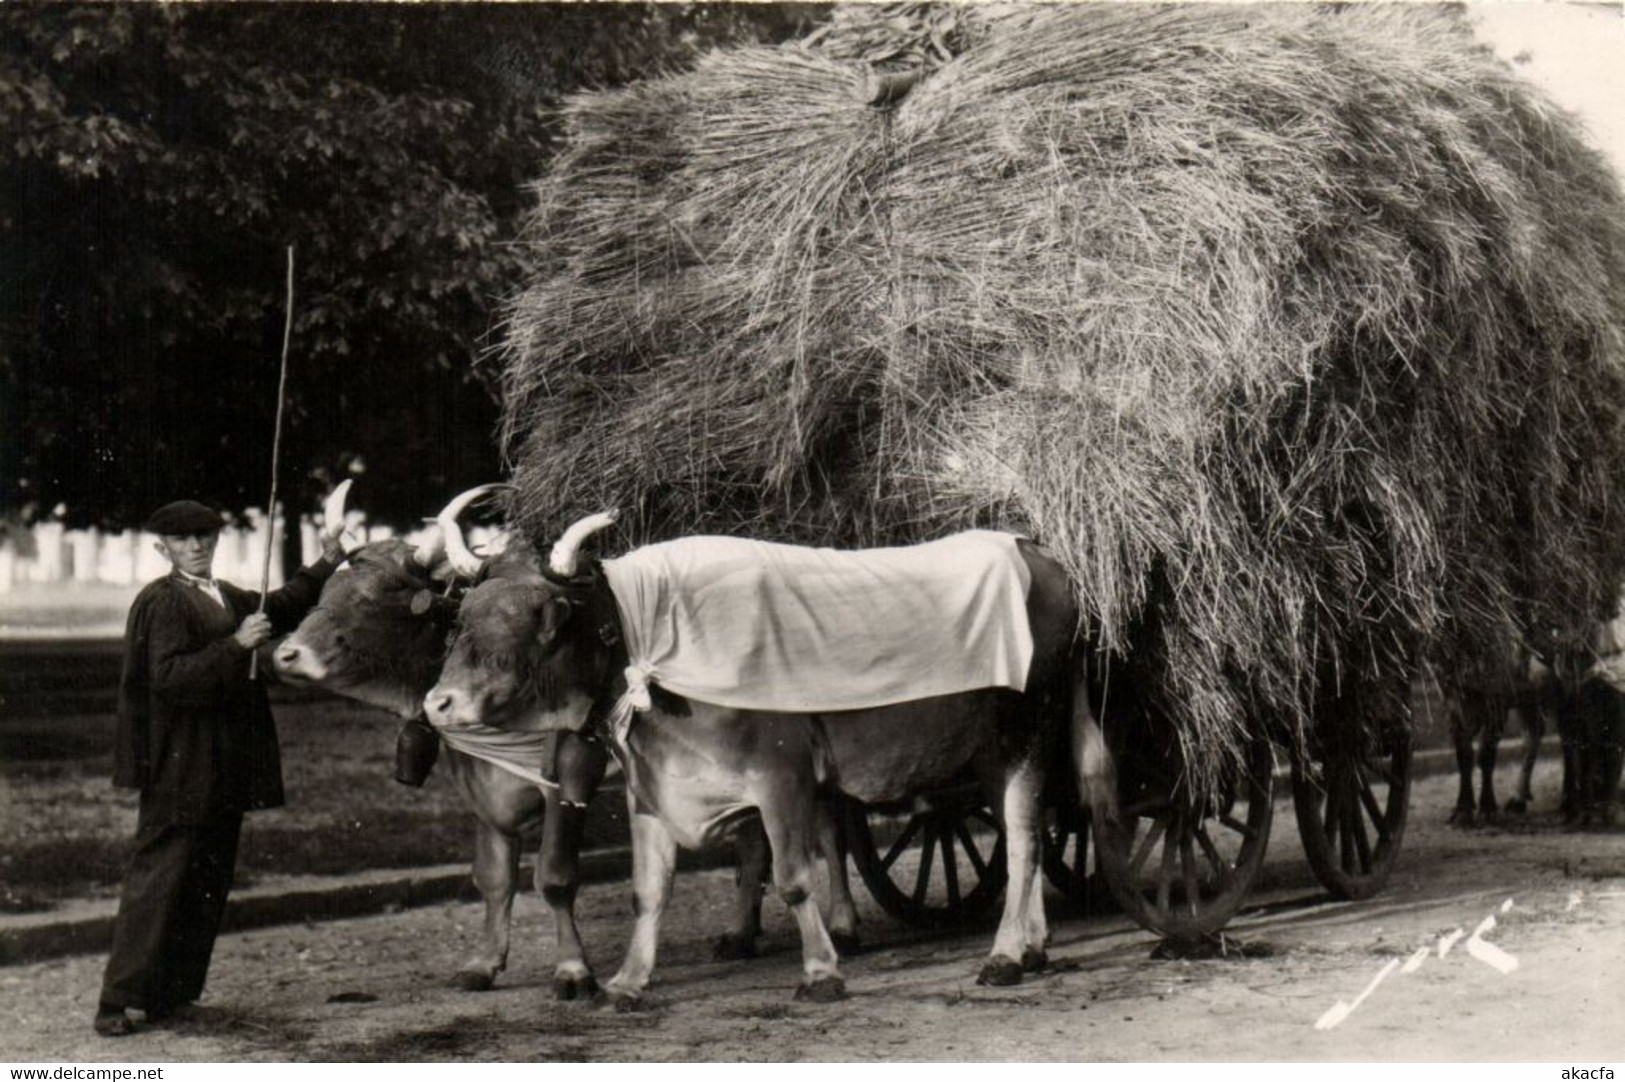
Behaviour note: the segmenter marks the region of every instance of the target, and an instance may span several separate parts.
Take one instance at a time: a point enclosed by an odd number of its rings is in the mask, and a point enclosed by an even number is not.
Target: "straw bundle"
[[[501,365],[516,522],[540,541],[580,514],[618,505],[633,542],[695,532],[728,532],[822,544],[904,543],[979,524],[1030,532],[1067,565],[1098,647],[1150,711],[1171,719],[1190,766],[1205,773],[1263,722],[1301,737],[1319,705],[1358,692],[1401,693],[1419,648],[1468,655],[1495,648],[1507,619],[1527,629],[1586,619],[1614,594],[1625,476],[1612,468],[1625,440],[1625,209],[1615,177],[1563,116],[1480,49],[1450,15],[1403,5],[1347,8],[1079,6],[1001,23],[929,74],[892,110],[855,101],[860,68],[807,49],[748,49],[712,55],[694,71],[571,101],[568,148],[542,183],[529,234],[534,276],[509,306]]]

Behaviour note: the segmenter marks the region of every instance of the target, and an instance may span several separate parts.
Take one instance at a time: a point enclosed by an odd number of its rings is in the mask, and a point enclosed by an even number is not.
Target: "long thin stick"
[[[278,471],[286,386],[294,307],[294,246],[287,247],[287,265],[285,323],[280,368],[272,454],[270,492],[267,505],[265,545],[257,613],[265,612],[275,529]],[[251,660],[250,680],[257,679],[258,652],[254,652]]]

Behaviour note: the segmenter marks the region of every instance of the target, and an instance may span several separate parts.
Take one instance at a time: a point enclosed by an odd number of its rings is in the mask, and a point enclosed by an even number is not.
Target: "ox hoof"
[[[1040,973],[1047,969],[1049,965],[1047,954],[1042,948],[1027,947],[1023,952],[1021,960],[1021,968],[1024,973]]]
[[[861,939],[856,933],[842,933],[830,932],[830,938],[838,955],[847,956],[858,953],[861,949]]]
[[[746,934],[727,934],[719,937],[714,942],[712,956],[715,961],[740,961],[754,958],[758,955],[754,936]]]
[[[1471,828],[1476,825],[1474,808],[1458,806],[1452,812],[1447,821],[1448,825],[1464,829]]]
[[[554,977],[553,987],[555,998],[560,1001],[596,1001],[599,997],[600,990],[595,978],[590,973],[583,976],[574,976],[559,974]]]
[[[824,1003],[840,1001],[847,997],[844,980],[839,977],[829,976],[820,978],[809,983],[804,982],[797,988],[794,997],[796,1001]]]
[[[998,987],[1018,985],[1021,981],[1023,976],[1023,967],[1021,963],[1005,957],[997,957],[989,960],[982,968],[977,978],[977,985]]]
[[[1506,813],[1513,815],[1525,815],[1528,810],[1527,801],[1522,798],[1515,798],[1507,802],[1505,809]]]
[[[463,991],[476,992],[489,991],[495,983],[495,974],[490,972],[471,970],[465,970],[457,972],[452,982],[453,986]]]
[[[646,1004],[641,994],[632,990],[600,990],[594,997],[593,1001],[595,1006],[616,1011],[618,1013],[633,1013],[645,1010]]]

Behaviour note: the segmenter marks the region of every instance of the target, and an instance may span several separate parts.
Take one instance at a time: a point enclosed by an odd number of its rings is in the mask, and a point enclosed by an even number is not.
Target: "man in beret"
[[[169,1016],[199,998],[232,880],[243,813],[284,803],[278,744],[263,682],[250,679],[250,655],[273,635],[290,631],[318,599],[322,584],[343,559],[342,523],[331,524],[322,535],[322,557],[267,597],[261,614],[259,594],[213,579],[212,564],[222,522],[220,515],[202,504],[184,499],[158,508],[144,525],[173,569],[144,588],[131,607],[127,624],[115,751],[114,785],[141,790],[137,830],[125,877],[94,1028],[103,1036],[123,1036],[137,1028],[129,1010],[141,1010],[150,1022]]]

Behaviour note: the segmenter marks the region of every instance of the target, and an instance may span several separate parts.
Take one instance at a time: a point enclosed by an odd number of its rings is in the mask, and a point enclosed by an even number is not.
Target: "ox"
[[[402,730],[398,778],[420,785],[439,742],[422,718],[422,700],[439,672],[457,606],[451,595],[453,583],[480,577],[493,588],[519,587],[539,574],[533,557],[518,551],[482,561],[468,550],[457,520],[462,511],[490,489],[484,486],[459,495],[439,514],[429,542],[416,547],[395,539],[370,543],[351,553],[347,565],[327,582],[318,605],[272,655],[277,672],[287,680],[313,684],[408,719]],[[557,789],[542,788],[484,759],[447,748],[447,766],[478,820],[473,875],[486,907],[481,942],[455,975],[457,985],[468,990],[488,990],[507,964],[522,833],[541,829],[542,843],[536,867],[536,887],[555,917],[558,948],[554,987],[561,1000],[591,995],[596,989],[574,916],[574,900],[580,881],[579,857],[586,805],[604,777],[608,759],[599,744],[572,734],[559,734],[552,748]],[[741,834],[740,890],[733,929],[718,940],[718,957],[735,958],[753,955],[767,855],[766,840],[758,830]],[[345,484],[328,503],[327,518],[342,517]]]
[[[437,516],[434,542],[417,547],[392,538],[358,548],[325,586],[317,606],[273,654],[273,664],[282,678],[310,683],[408,719],[402,741],[423,743],[421,697],[437,676],[457,606],[447,595],[450,581],[482,573],[494,584],[525,576],[523,561],[498,558],[485,563],[466,550],[456,516],[491,488],[484,486],[459,495]],[[447,767],[478,819],[473,876],[486,906],[481,943],[456,973],[456,984],[471,991],[489,989],[508,961],[512,905],[517,888],[521,833],[541,829],[543,846],[536,867],[536,887],[554,914],[558,946],[554,988],[560,999],[596,992],[574,917],[573,898],[579,879],[578,853],[585,806],[603,776],[608,758],[591,746],[573,738],[557,743],[558,790],[545,790],[483,759],[446,749]],[[421,780],[422,768],[414,779],[408,762],[403,780]]]
[[[1019,541],[1019,556],[1031,574],[1025,609],[1034,649],[1023,692],[989,688],[867,709],[825,713],[801,713],[725,708],[652,685],[630,728],[620,729],[611,716],[627,689],[627,652],[616,598],[598,564],[582,573],[577,550],[588,535],[612,522],[614,516],[594,516],[572,527],[553,549],[545,579],[519,590],[507,585],[479,584],[462,599],[457,637],[425,706],[437,726],[479,721],[581,733],[607,741],[625,770],[632,825],[635,922],[627,957],[605,991],[620,1008],[637,1004],[654,968],[659,921],[670,896],[677,848],[705,845],[751,813],[759,813],[771,846],[774,886],[794,916],[801,937],[804,975],[796,997],[824,1001],[845,995],[836,951],[812,897],[812,856],[821,812],[842,795],[869,802],[896,801],[971,777],[982,784],[1007,831],[1010,886],[990,957],[978,977],[984,983],[1011,984],[1045,965],[1046,927],[1037,865],[1041,794],[1047,762],[1065,737],[1065,720],[1072,704],[1075,749],[1104,749],[1082,693],[1075,694],[1077,611],[1062,567],[1032,544]],[[1101,752],[1091,773],[1087,754],[1078,759],[1080,785],[1097,795],[1106,772]]]
[[[1596,625],[1589,643],[1575,643],[1553,651],[1550,665],[1516,640],[1504,664],[1459,677],[1446,699],[1460,777],[1459,799],[1450,819],[1452,824],[1470,826],[1477,822],[1492,822],[1498,813],[1493,787],[1497,745],[1508,711],[1516,710],[1524,723],[1525,743],[1517,796],[1506,805],[1509,812],[1522,813],[1531,801],[1531,779],[1540,744],[1549,722],[1555,722],[1561,744],[1563,769],[1560,813],[1567,824],[1610,826],[1625,752],[1625,697],[1616,688],[1625,681],[1625,637],[1618,619]],[[1475,760],[1470,743],[1477,732],[1480,742],[1476,761],[1481,778],[1476,808],[1471,780]]]
[[[1443,687],[1450,734],[1458,769],[1459,783],[1458,800],[1448,820],[1453,825],[1469,827],[1494,821],[1500,811],[1493,784],[1499,744],[1509,712],[1516,710],[1522,723],[1525,739],[1517,794],[1507,805],[1508,812],[1525,812],[1531,801],[1532,774],[1548,719],[1560,717],[1561,686],[1551,669],[1516,637],[1509,637],[1506,655],[1492,663],[1457,672],[1449,685]],[[1475,800],[1472,772],[1476,764],[1481,780]],[[1475,736],[1478,740],[1477,754],[1472,747]]]
[[[1565,696],[1558,729],[1564,740],[1565,777],[1564,794],[1566,820],[1584,827],[1612,827],[1617,820],[1617,801],[1622,772],[1625,768],[1625,694],[1620,689],[1625,687],[1625,605],[1620,607],[1612,619],[1598,622],[1573,668],[1578,674],[1573,691]]]

